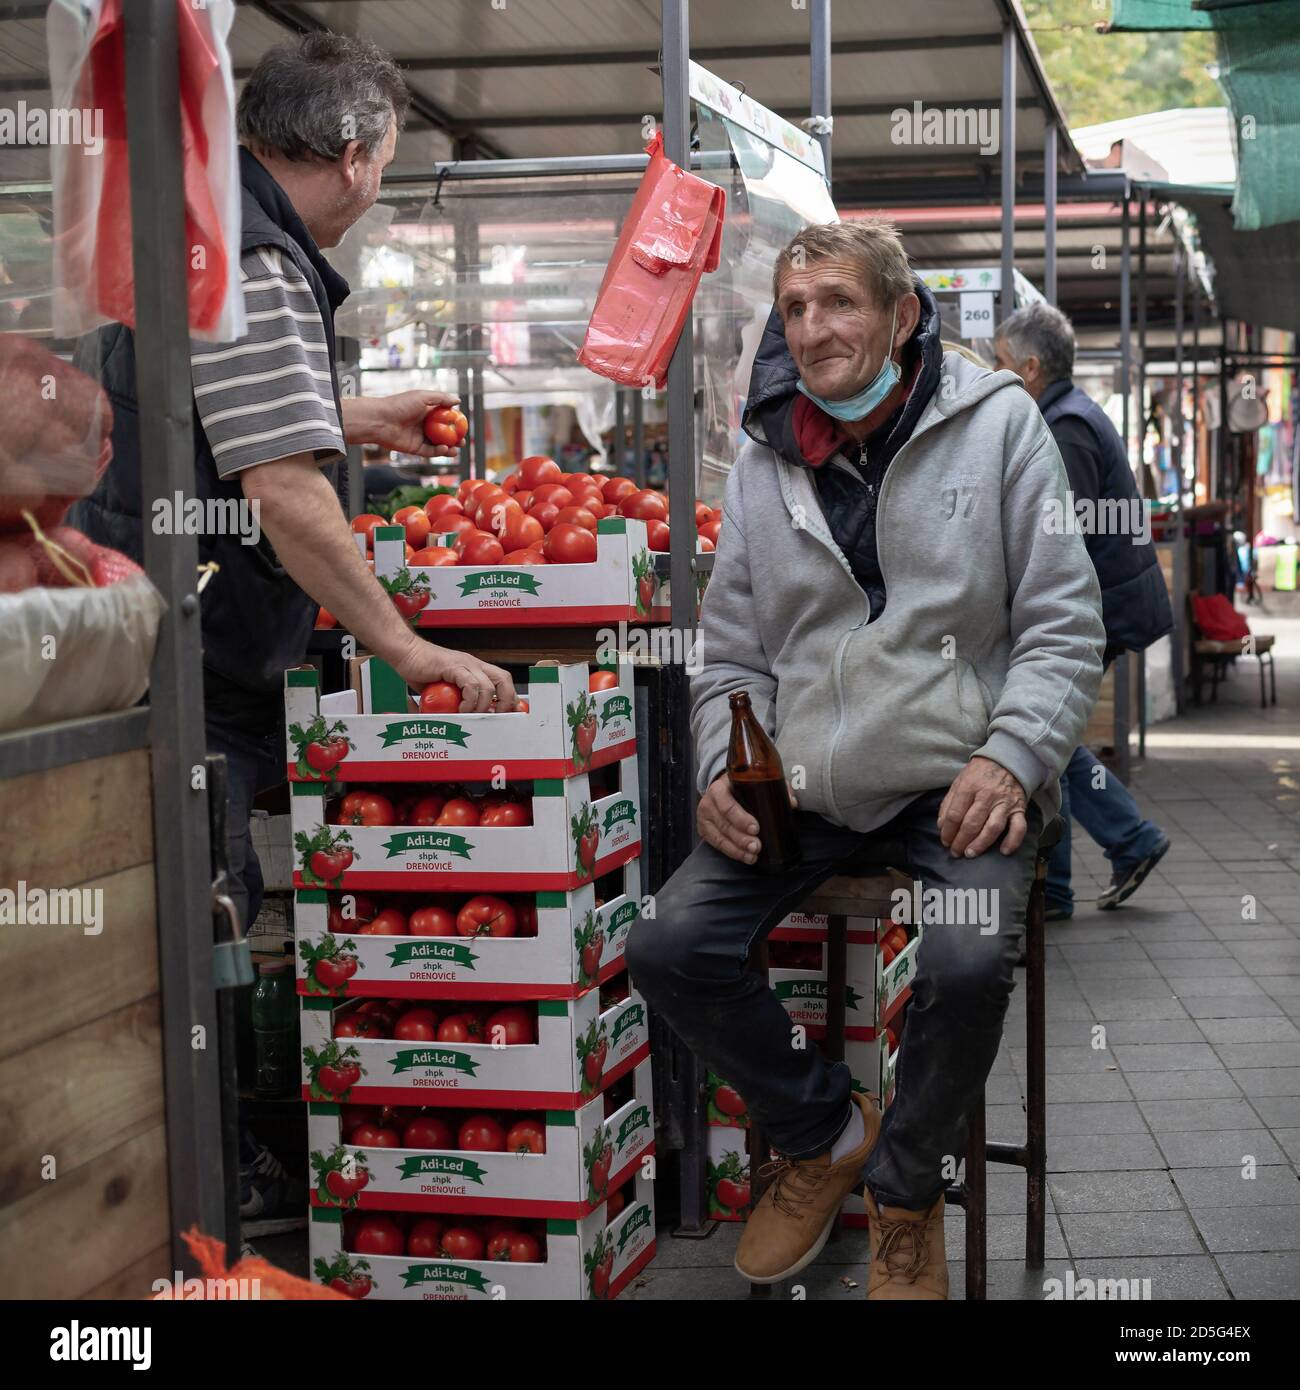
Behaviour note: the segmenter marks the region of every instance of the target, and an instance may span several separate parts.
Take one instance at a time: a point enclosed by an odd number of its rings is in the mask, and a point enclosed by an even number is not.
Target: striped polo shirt
[[[332,391],[328,347],[318,305],[305,278],[292,259],[273,246],[254,247],[243,254],[240,268],[248,333],[233,344],[191,342],[191,363],[195,404],[219,474],[224,478],[252,466],[308,452],[324,465],[343,459],[345,445]]]

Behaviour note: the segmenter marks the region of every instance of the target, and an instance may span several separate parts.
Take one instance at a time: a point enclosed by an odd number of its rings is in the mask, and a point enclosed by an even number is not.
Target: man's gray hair
[[[385,139],[391,122],[402,128],[409,98],[400,70],[382,50],[367,41],[330,32],[318,32],[267,51],[247,79],[238,104],[238,132],[240,140],[254,150],[273,151],[290,160],[337,159],[351,141],[357,141],[367,155],[373,155]]]
[[[1038,357],[1045,378],[1048,383],[1070,378],[1073,374],[1075,353],[1075,339],[1070,320],[1059,310],[1045,303],[1036,302],[1016,310],[997,328],[996,336],[1006,340],[1016,361],[1022,363],[1031,355]]]

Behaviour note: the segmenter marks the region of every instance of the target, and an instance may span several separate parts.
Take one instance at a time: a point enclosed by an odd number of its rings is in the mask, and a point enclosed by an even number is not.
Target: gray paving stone
[[[1123,1133],[1095,1135],[1049,1136],[1047,1152],[1047,1168],[1049,1173],[1119,1171],[1163,1169],[1169,1166],[1151,1135],[1144,1133]]]
[[[1220,975],[1213,977],[1200,977],[1186,976],[1180,977],[1175,988],[1171,990],[1175,997],[1185,1001],[1198,996],[1228,996],[1266,998],[1265,992],[1256,980],[1247,975]]]
[[[1126,960],[1100,959],[1084,963],[1071,963],[1071,971],[1086,993],[1089,984],[1103,985],[1113,981],[1136,981],[1157,979],[1160,973],[1155,964],[1144,956],[1140,959]]]
[[[995,1218],[990,1214],[986,1234],[988,1260],[1009,1260],[1024,1257],[1026,1218],[1022,1212],[1001,1215]],[[945,1242],[949,1257],[963,1257],[965,1249],[965,1212],[949,1207],[946,1212],[945,1227]],[[1046,1259],[1066,1259],[1068,1254],[1057,1216],[1053,1210],[1047,1214],[1044,1233]]]
[[[1300,1127],[1300,1097],[1288,1096],[1253,1097],[1252,1105],[1264,1123],[1272,1129]]]
[[[1208,1249],[1212,1252],[1257,1253],[1274,1253],[1288,1251],[1300,1251],[1300,1206],[1287,1205],[1272,1207],[1226,1207],[1192,1208],[1191,1215]]]
[[[1202,1019],[1199,1025],[1206,1038],[1213,1043],[1232,1043],[1300,1041],[1300,1029],[1289,1019],[1279,1016],[1265,1017]]]
[[[1147,956],[1156,963],[1196,959],[1226,961],[1232,958],[1227,946],[1223,942],[1210,939],[1203,940],[1143,941],[1143,948]]]
[[[1171,1176],[1186,1205],[1190,1207],[1278,1206],[1300,1205],[1300,1180],[1292,1168],[1284,1164],[1257,1167],[1253,1178],[1244,1177],[1241,1165],[1218,1168],[1179,1168],[1172,1170]]]
[[[1145,1171],[1086,1171],[1049,1173],[1048,1185],[1057,1211],[1061,1213],[1150,1211],[1182,1209],[1183,1203],[1167,1172],[1149,1170]]]
[[[1182,1130],[1239,1130],[1259,1128],[1260,1118],[1247,1100],[1241,1099],[1199,1097],[1194,1099],[1172,1100],[1141,1100],[1136,1103],[1153,1132],[1172,1132]]]
[[[1300,1067],[1282,1068],[1233,1068],[1231,1074],[1247,1096],[1270,1096],[1277,1095],[1300,1096]]]
[[[1204,1042],[1206,1037],[1195,1021],[1189,1018],[1178,1019],[1173,1018],[1161,1020],[1117,1020],[1105,1023],[1106,1041],[1111,1046],[1166,1043]]]
[[[1300,1128],[1282,1128],[1274,1131],[1274,1137],[1292,1162],[1300,1164]]]
[[[1075,1260],[1102,1259],[1113,1256],[1199,1255],[1203,1253],[1197,1233],[1185,1211],[1169,1211],[1114,1213],[1064,1213],[1060,1219],[1071,1254]]]
[[[1191,1167],[1222,1167],[1242,1163],[1249,1155],[1260,1166],[1279,1163],[1284,1155],[1279,1143],[1268,1130],[1256,1127],[1238,1130],[1157,1132],[1155,1138],[1170,1168]]]
[[[1116,1066],[1115,1060],[1108,1051],[1079,1046],[1063,1047],[1052,1046],[1050,1041],[1044,1052],[1047,1076],[1104,1072]],[[1013,1046],[1008,1050],[1018,1075],[1024,1075],[1027,1052],[1026,1048]]]
[[[1118,1102],[1090,1102],[1047,1105],[1047,1131],[1050,1143],[1054,1138],[1085,1134],[1099,1135],[1123,1133],[1146,1133],[1148,1128],[1136,1104],[1128,1101]]]
[[[1231,1068],[1282,1067],[1289,1068],[1300,1066],[1300,1042],[1267,1042],[1263,1043],[1228,1043],[1216,1044],[1214,1048],[1224,1066]]]
[[[723,1267],[732,1270],[736,1249],[744,1224],[737,1222],[718,1222],[712,1234],[702,1238],[680,1237],[661,1229],[658,1236],[656,1254],[652,1267],[674,1268]]]
[[[1047,1092],[1048,1104],[1072,1101],[1109,1101],[1130,1100],[1132,1096],[1124,1076],[1118,1070],[1098,1073],[1059,1074],[1048,1077]]]
[[[1294,1301],[1300,1282],[1300,1252],[1287,1252],[1278,1254],[1225,1254],[1218,1256],[1216,1261],[1234,1297],[1240,1300]]]
[[[1197,1070],[1218,1070],[1224,1066],[1209,1043],[1131,1045],[1117,1046],[1114,1050],[1115,1056],[1126,1075],[1146,1071]]]
[[[1214,995],[1198,996],[1181,1000],[1180,1005],[1194,1020],[1213,1019],[1285,1017],[1286,1013],[1281,1005],[1261,993],[1257,996]]]
[[[1089,1278],[1095,1281],[1139,1281],[1129,1292],[1152,1301],[1196,1300],[1201,1301],[1226,1301],[1231,1297],[1213,1259],[1204,1255],[1184,1255],[1159,1258],[1133,1258],[1081,1259],[1076,1262],[1076,1279]],[[1149,1287],[1141,1282],[1149,1280]]]
[[[1232,922],[1207,928],[1214,938],[1224,943],[1243,941],[1285,940],[1293,939],[1289,928],[1281,924],[1265,923]]]
[[[1189,1015],[1181,1002],[1170,994],[1160,998],[1129,998],[1094,1001],[1084,1006],[1088,1009],[1087,1017],[1103,1022],[1185,1020]],[[1055,1016],[1050,1007],[1048,1013],[1049,1021]]]

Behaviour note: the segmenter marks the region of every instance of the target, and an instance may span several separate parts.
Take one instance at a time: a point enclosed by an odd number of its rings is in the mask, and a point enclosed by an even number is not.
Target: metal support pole
[[[1228,381],[1229,367],[1227,358],[1235,343],[1229,345],[1228,320],[1220,315],[1220,331],[1221,341],[1219,375],[1219,391],[1220,401],[1219,426],[1216,435],[1216,448],[1214,452],[1209,500],[1220,500],[1225,487],[1227,472],[1227,449]],[[1232,529],[1229,516],[1228,532]]]
[[[347,515],[351,518],[365,512],[364,454],[360,445],[346,445],[346,486],[341,500]],[[337,341],[338,360],[337,365],[340,393],[344,399],[360,397],[362,393],[360,362],[360,343],[358,339],[340,336]]]
[[[1057,302],[1057,127],[1050,119],[1046,126],[1044,140],[1044,294],[1049,304],[1055,306]]]
[[[1174,245],[1175,283],[1175,397],[1171,440],[1175,467],[1175,493],[1172,510],[1173,578],[1172,608],[1174,627],[1171,647],[1172,653],[1171,670],[1175,694],[1176,713],[1182,714],[1184,706],[1184,668],[1183,651],[1185,612],[1181,586],[1183,541],[1181,512],[1183,503],[1185,436],[1186,419],[1184,413],[1184,357],[1183,336],[1185,327],[1186,255],[1181,241],[1176,238]]]
[[[1193,277],[1192,325],[1192,355],[1194,363],[1192,417],[1191,425],[1192,435],[1192,499],[1194,505],[1196,498],[1196,486],[1200,476],[1199,467],[1199,438],[1201,371],[1199,345],[1202,307],[1201,288],[1199,277]]]
[[[1145,447],[1147,430],[1147,196],[1145,192],[1139,194],[1138,209],[1139,214],[1138,299],[1138,429],[1137,467],[1139,472],[1138,487],[1139,497],[1145,499],[1149,496],[1148,473],[1145,462]],[[1144,650],[1137,653],[1137,692],[1139,739],[1139,756],[1145,757],[1146,719],[1146,654]]]
[[[832,78],[831,0],[811,0],[810,21],[811,115],[830,118],[832,112],[831,82]],[[831,184],[831,136],[828,132],[816,136],[824,157],[826,182]]]
[[[227,1231],[221,1114],[220,1053],[214,983],[212,877],[206,791],[194,785],[194,768],[206,769],[197,540],[192,534],[158,535],[147,525],[142,532],[147,574],[167,599],[151,671],[149,703],[154,845],[172,1256],[178,1269],[194,1268],[178,1233],[192,1226],[229,1239],[238,1233]],[[143,0],[123,8],[130,197],[132,202],[136,354],[143,503],[194,490],[194,478],[184,190],[179,93],[177,11],[173,0]]]
[[[634,463],[634,476],[639,488],[645,489],[647,471],[645,457],[644,399],[640,390],[635,390],[632,397],[633,411],[632,427]]]
[[[1017,47],[1015,28],[1008,19],[1002,26],[1002,79],[1000,117],[1002,218],[1001,225],[1001,317],[1005,320],[1016,308],[1014,277],[1015,250],[1016,99]]]
[[[1131,402],[1132,386],[1131,293],[1131,226],[1130,203],[1126,194],[1123,206],[1121,223],[1122,237],[1121,261],[1120,345],[1121,355],[1122,429],[1126,456],[1132,461]]]

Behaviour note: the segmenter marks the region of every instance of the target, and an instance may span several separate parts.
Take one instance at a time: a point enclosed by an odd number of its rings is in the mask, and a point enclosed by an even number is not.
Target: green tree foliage
[[[1110,0],[1021,0],[1050,82],[1072,128],[1173,108],[1225,105],[1219,88],[1207,70],[1215,61],[1215,36],[1207,32],[1099,33],[1097,27],[1110,19]]]

